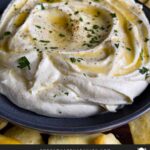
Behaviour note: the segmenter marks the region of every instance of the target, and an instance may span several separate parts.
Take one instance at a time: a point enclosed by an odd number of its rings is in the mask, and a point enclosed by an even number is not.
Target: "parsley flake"
[[[5,33],[4,31],[4,36],[8,36],[12,34],[11,33],[10,31],[6,31]]]
[[[144,67],[140,69],[139,68],[139,72],[142,74],[144,74],[148,72],[150,70],[148,68]]]
[[[70,94],[67,92],[63,93],[68,96]]]
[[[21,69],[23,69],[27,67],[28,67],[29,71],[31,69],[29,60],[24,56],[24,57],[19,58],[17,61],[19,65],[17,67]]]
[[[149,38],[145,38],[144,42],[148,42],[150,39]]]
[[[41,10],[45,10],[45,8],[43,4],[40,4],[41,8]]]
[[[116,43],[115,46],[117,48],[119,48],[119,43]]]
[[[65,37],[65,35],[61,33],[58,35],[61,37]]]
[[[73,57],[69,59],[71,60],[70,61],[73,63],[77,62],[75,61],[77,60]]]
[[[112,18],[116,18],[116,14],[114,13],[112,13],[110,14]]]

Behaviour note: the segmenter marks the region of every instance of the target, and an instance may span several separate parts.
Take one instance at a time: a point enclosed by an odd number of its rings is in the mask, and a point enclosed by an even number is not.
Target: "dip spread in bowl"
[[[54,117],[87,117],[106,110],[107,111],[115,112],[120,106],[132,104],[134,99],[144,91],[148,85],[150,62],[150,27],[147,19],[142,9],[142,6],[134,2],[134,0],[13,0],[2,16],[0,24],[0,92],[8,97],[12,102],[20,107],[37,113],[43,115]]]

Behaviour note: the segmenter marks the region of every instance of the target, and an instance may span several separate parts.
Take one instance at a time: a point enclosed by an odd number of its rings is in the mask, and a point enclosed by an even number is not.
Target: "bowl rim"
[[[102,125],[104,126],[102,127],[100,127],[100,124],[94,125],[95,126],[80,127],[70,128],[68,129],[63,127],[61,128],[53,127],[43,128],[39,125],[33,123],[31,126],[31,122],[25,121],[23,123],[22,119],[17,119],[12,117],[12,116],[5,113],[2,113],[0,110],[0,118],[4,119],[11,123],[24,127],[37,130],[37,131],[48,134],[68,134],[66,135],[73,134],[92,134],[102,132],[106,132],[111,130],[122,126],[135,119],[136,119],[144,114],[149,111],[150,111],[150,103],[139,109],[135,112],[131,114],[121,118],[109,123],[109,126],[107,123]]]

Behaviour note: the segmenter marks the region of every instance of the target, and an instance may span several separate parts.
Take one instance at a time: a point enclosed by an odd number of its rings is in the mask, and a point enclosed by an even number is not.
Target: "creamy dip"
[[[12,102],[20,107],[43,115],[57,117],[86,117],[106,110],[114,113],[120,106],[125,105],[132,104],[135,97],[141,94],[148,85],[149,72],[150,66],[150,27],[141,5],[135,3],[134,0],[13,0],[2,16],[0,24],[0,92],[8,97]]]

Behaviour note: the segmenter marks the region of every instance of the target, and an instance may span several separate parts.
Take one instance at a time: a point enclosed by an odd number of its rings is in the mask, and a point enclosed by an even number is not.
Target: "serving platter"
[[[146,112],[150,110],[150,84],[145,91],[138,97],[137,97],[132,105],[128,105],[114,113],[107,112],[98,114],[87,118],[55,118],[42,116],[18,107],[9,101],[5,96],[1,95],[0,96],[0,117],[5,119],[13,123],[23,126],[39,130],[39,131],[47,133],[64,134],[74,134],[91,133],[107,131],[116,127],[121,126],[138,117]],[[0,5],[0,12],[1,14],[11,0],[1,0]],[[146,14],[150,21],[150,11],[147,7],[143,7]]]

